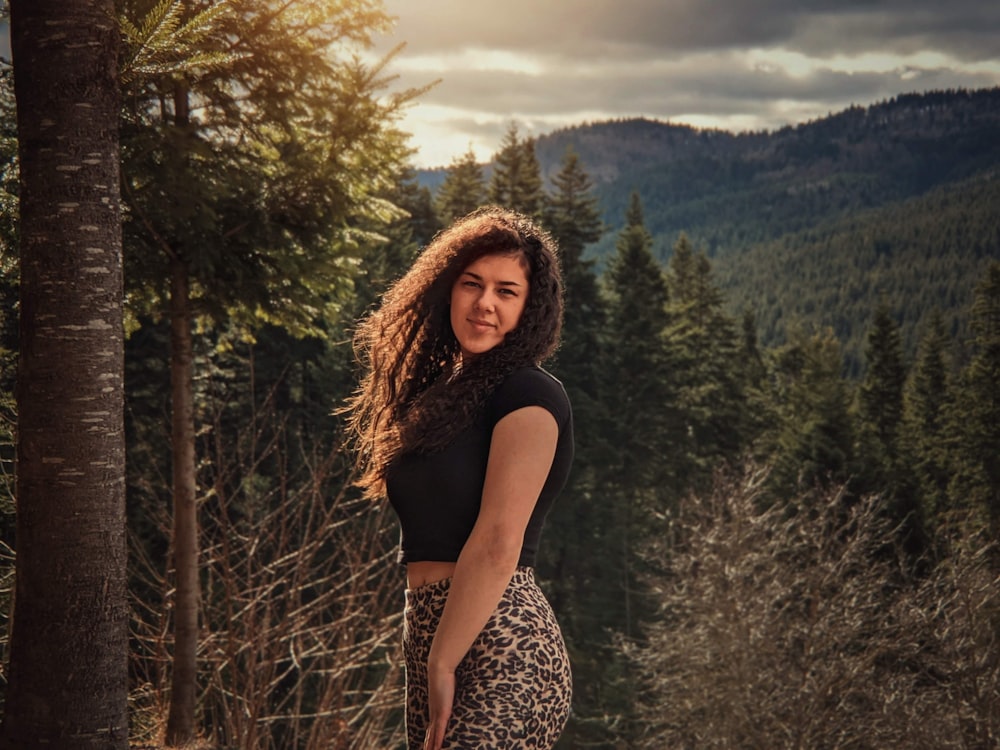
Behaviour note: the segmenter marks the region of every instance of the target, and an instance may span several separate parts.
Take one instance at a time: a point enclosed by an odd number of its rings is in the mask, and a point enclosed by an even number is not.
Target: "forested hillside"
[[[538,138],[536,148],[543,175],[551,179],[567,146],[572,146],[593,178],[604,218],[612,226],[620,226],[631,190],[638,190],[647,206],[648,224],[661,253],[671,246],[682,230],[714,257],[744,249],[751,243],[780,237],[864,209],[880,207],[921,194],[933,188],[987,172],[1000,164],[1000,89],[906,95],[868,107],[855,107],[822,119],[768,133],[733,134],[641,120],[616,121],[563,130]]]
[[[804,323],[831,328],[844,347],[849,375],[860,376],[864,332],[871,323],[872,302],[885,302],[900,323],[904,349],[910,356],[915,352],[919,336],[935,309],[941,311],[949,337],[958,343],[969,333],[962,301],[970,298],[989,261],[1000,257],[1000,180],[995,172],[987,172],[961,181],[940,186],[919,196],[872,209],[863,210],[729,254],[717,261],[719,280],[733,309],[755,309],[762,340],[773,344],[784,342],[787,327]]]
[[[848,370],[857,376],[861,368],[860,341],[874,303],[886,299],[900,319],[907,354],[913,355],[918,327],[935,306],[943,311],[954,334],[965,328],[960,300],[967,299],[988,258],[1000,258],[1000,171],[1000,89],[905,94],[870,106],[857,106],[812,122],[775,131],[736,134],[640,119],[585,124],[538,137],[534,146],[543,177],[551,181],[567,148],[573,148],[593,182],[601,216],[610,230],[588,248],[588,255],[602,262],[612,251],[632,190],[641,194],[655,257],[666,263],[681,232],[711,257],[732,312],[748,307],[756,311],[764,344],[781,344],[788,324],[833,328],[844,344]],[[421,183],[436,187],[442,174],[423,173]]]

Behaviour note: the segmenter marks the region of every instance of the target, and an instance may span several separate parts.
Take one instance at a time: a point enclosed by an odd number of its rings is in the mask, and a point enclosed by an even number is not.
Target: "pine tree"
[[[652,256],[652,239],[645,226],[639,195],[633,192],[626,218],[626,225],[618,237],[615,256],[611,259],[606,274],[609,303],[609,329],[611,382],[615,385],[609,403],[621,433],[614,442],[618,450],[616,483],[622,487],[659,494],[676,485],[676,466],[665,460],[665,449],[674,436],[668,415],[674,416],[676,394],[670,386],[663,332],[670,321],[667,313],[668,287],[663,271]]]
[[[676,242],[668,270],[669,303],[667,307],[669,322],[665,333],[671,363],[678,386],[678,405],[686,429],[675,438],[684,441],[674,448],[685,460],[682,491],[706,483],[720,462],[735,460],[749,438],[749,428],[740,358],[740,345],[734,321],[724,312],[722,295],[711,277],[711,264],[703,252],[695,252],[686,236],[682,233]]]
[[[946,354],[947,340],[940,311],[935,309],[931,315],[927,329],[920,341],[915,362],[904,392],[904,430],[902,436],[906,446],[906,454],[911,456],[918,486],[922,515],[936,526],[944,520],[937,516],[946,512],[948,482],[951,478],[947,448],[947,419],[951,408],[952,386]]]
[[[365,261],[355,279],[351,312],[340,318],[346,326],[351,326],[373,306],[388,286],[406,272],[418,254],[422,246],[426,245],[441,228],[429,190],[420,186],[414,170],[410,167],[403,168],[395,183],[383,197],[405,213],[387,225],[371,227],[379,232],[379,237],[365,253]],[[344,330],[336,338],[341,339],[350,335]]]
[[[387,199],[407,214],[389,223],[389,233],[402,231],[401,225],[405,225],[410,239],[418,249],[428,244],[431,240],[442,228],[442,223],[435,208],[433,196],[429,188],[420,185],[415,170],[410,166],[404,166],[387,193]],[[408,267],[413,258],[408,258],[404,268],[397,269],[400,276]]]
[[[856,490],[883,494],[887,511],[900,528],[909,549],[918,555],[924,548],[924,523],[917,498],[917,489],[906,460],[900,438],[902,428],[906,372],[898,326],[886,303],[882,301],[876,309],[865,347],[866,373],[858,392],[858,447],[856,453],[860,467],[860,475],[856,482]]]
[[[977,289],[971,312],[972,348],[973,356],[960,375],[960,384],[952,428],[956,449],[953,455],[954,476],[949,491],[952,507],[970,507],[982,514],[985,522],[989,524],[993,538],[1000,538],[1000,263],[992,262]]]
[[[752,308],[745,308],[742,313],[740,326],[741,338],[740,354],[745,363],[744,372],[747,386],[754,388],[760,388],[763,384],[766,372],[758,335],[756,313]]]
[[[534,152],[534,141],[528,138],[520,139],[516,124],[512,123],[505,134],[500,149],[494,156],[494,167],[488,190],[488,195],[490,202],[518,211],[537,219],[543,218],[544,196],[540,167]]]
[[[564,382],[574,411],[575,459],[566,489],[550,515],[539,566],[573,659],[577,687],[574,714],[564,733],[564,742],[582,746],[595,739],[593,717],[602,716],[606,710],[598,687],[606,679],[610,648],[606,631],[608,616],[620,600],[620,580],[609,578],[606,557],[619,551],[608,549],[606,529],[614,522],[614,511],[603,485],[600,469],[610,448],[608,441],[609,415],[601,380],[606,351],[604,331],[606,311],[592,263],[583,258],[584,247],[598,239],[602,228],[589,179],[575,156],[568,153],[554,182],[557,191],[550,197],[546,223],[558,244],[565,288],[565,310],[561,344],[550,370]]]
[[[788,343],[771,354],[771,388],[770,399],[776,418],[774,430],[764,437],[762,451],[771,457],[773,468],[770,481],[773,491],[786,498],[794,496],[799,490],[846,483],[852,477],[854,466],[854,432],[849,411],[849,393],[842,377],[843,359],[840,345],[831,332],[809,335],[793,329]]]
[[[482,168],[471,148],[464,156],[455,158],[449,167],[444,180],[438,189],[434,201],[439,220],[443,225],[448,225],[479,207],[485,202],[486,191]]]
[[[897,443],[903,413],[903,395],[906,373],[898,324],[894,320],[886,303],[882,302],[877,307],[867,339],[865,354],[867,366],[865,377],[859,391],[859,414],[863,429],[871,434],[884,461],[890,463],[898,457]]]
[[[773,429],[776,418],[767,395],[767,370],[764,353],[760,346],[758,335],[756,313],[750,308],[745,308],[741,317],[740,342],[738,358],[741,365],[740,372],[745,403],[743,408],[746,430],[745,441],[748,456],[752,456],[762,465],[767,462],[767,457],[758,454],[758,438],[769,429]]]
[[[652,241],[644,222],[640,197],[633,192],[626,220],[604,278],[608,309],[607,346],[604,405],[610,418],[606,431],[608,447],[598,480],[603,489],[596,505],[603,515],[585,521],[597,525],[599,536],[591,554],[600,561],[599,574],[603,577],[592,584],[611,595],[594,614],[591,632],[612,631],[631,637],[639,635],[639,623],[652,614],[644,610],[645,599],[639,595],[642,564],[638,551],[644,547],[653,515],[664,512],[677,498],[678,468],[674,433],[680,423],[676,408],[676,395],[662,335],[669,320],[665,308],[668,297],[665,275],[651,254]],[[597,653],[595,684],[587,696],[587,706],[593,706],[593,720],[603,714],[629,726],[634,688],[620,654]],[[614,685],[613,690],[599,690],[598,685]]]
[[[519,192],[520,196],[517,200],[517,209],[539,221],[544,220],[545,204],[544,184],[541,173],[541,168],[535,150],[535,138],[526,138],[521,142],[522,158],[522,166],[520,178]]]
[[[561,347],[558,353],[557,368],[568,375],[581,396],[589,401],[599,398],[598,358],[595,354],[599,347],[605,312],[593,261],[583,258],[585,248],[599,239],[603,231],[592,183],[573,150],[567,150],[561,169],[554,179],[555,192],[549,197],[545,225],[558,243],[564,286],[564,322]]]
[[[597,200],[593,193],[594,185],[573,148],[568,147],[563,157],[560,170],[553,179],[554,190],[547,200],[544,224],[558,241],[564,277],[574,277],[581,272],[592,272],[593,261],[584,260],[583,254],[586,247],[599,239],[604,231]]]

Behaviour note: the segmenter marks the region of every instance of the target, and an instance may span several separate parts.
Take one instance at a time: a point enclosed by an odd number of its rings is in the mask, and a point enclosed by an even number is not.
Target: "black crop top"
[[[443,450],[432,454],[409,453],[396,458],[387,470],[386,482],[388,498],[400,520],[401,536],[398,562],[402,564],[421,561],[456,561],[478,517],[493,428],[507,414],[526,406],[541,406],[555,416],[559,432],[553,463],[526,528],[518,566],[533,566],[545,517],[566,482],[573,456],[573,424],[570,403],[561,383],[540,367],[529,367],[513,371],[497,388],[474,423]]]

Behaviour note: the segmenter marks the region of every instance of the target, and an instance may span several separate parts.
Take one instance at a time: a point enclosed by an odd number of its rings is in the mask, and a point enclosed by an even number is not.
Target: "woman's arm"
[[[454,671],[493,613],[517,566],[526,527],[548,475],[555,454],[559,432],[555,417],[541,406],[527,406],[509,413],[498,422],[493,431],[480,511],[475,525],[457,561],[446,605],[429,654],[428,667],[430,719],[425,747],[434,750],[440,748],[451,711],[455,686]]]

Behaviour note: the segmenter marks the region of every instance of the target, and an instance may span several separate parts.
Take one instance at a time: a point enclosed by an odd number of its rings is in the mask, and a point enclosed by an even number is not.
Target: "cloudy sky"
[[[382,51],[404,41],[407,47],[389,69],[400,76],[398,86],[418,86],[441,78],[441,82],[411,106],[401,127],[412,133],[418,166],[445,166],[471,148],[484,162],[496,151],[505,130],[515,121],[523,134],[539,135],[564,126],[603,119],[639,116],[726,130],[770,129],[811,119],[856,104],[865,105],[906,92],[958,87],[975,88],[1000,85],[1000,3],[996,0],[384,0],[385,9],[397,19],[395,31],[380,42]]]

